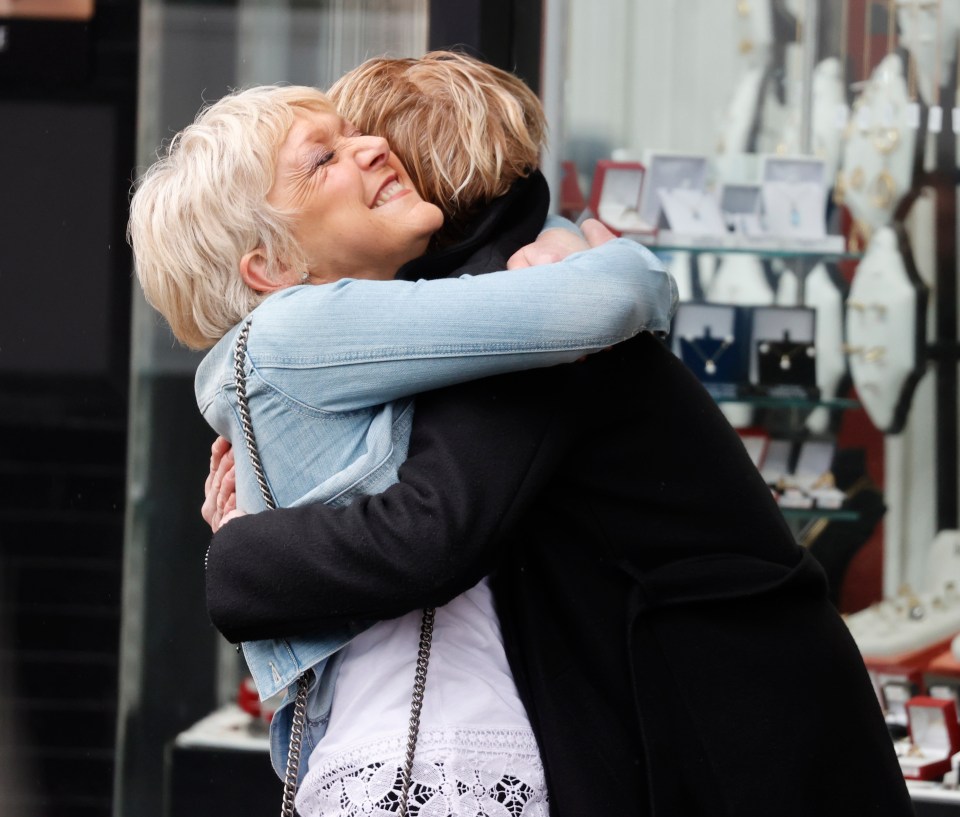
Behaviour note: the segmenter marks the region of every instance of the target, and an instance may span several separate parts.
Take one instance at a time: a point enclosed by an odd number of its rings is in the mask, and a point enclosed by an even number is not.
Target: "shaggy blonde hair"
[[[520,78],[459,52],[434,51],[416,59],[372,58],[344,76],[329,89],[329,94],[340,113],[362,131],[384,137],[410,174],[422,197],[440,207],[448,222],[460,223],[537,168],[546,137],[546,120],[540,100]]]
[[[175,136],[139,181],[131,201],[127,235],[134,252],[136,271],[147,301],[167,319],[177,339],[194,349],[209,348],[267,296],[251,289],[242,279],[238,265],[245,253],[263,246],[269,275],[274,277],[282,267],[306,269],[302,253],[291,232],[292,215],[272,206],[265,200],[274,183],[278,152],[294,121],[296,109],[336,113],[330,98],[314,88],[299,86],[260,86],[232,93],[201,110],[194,122]]]

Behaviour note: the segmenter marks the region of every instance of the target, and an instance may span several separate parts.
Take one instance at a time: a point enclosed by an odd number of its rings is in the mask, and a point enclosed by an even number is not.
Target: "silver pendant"
[[[780,368],[785,371],[791,369],[791,362],[788,356],[785,354],[781,356],[780,363]]]
[[[707,360],[705,363],[705,371],[708,375],[712,375],[716,374],[717,369],[715,363],[711,360]]]

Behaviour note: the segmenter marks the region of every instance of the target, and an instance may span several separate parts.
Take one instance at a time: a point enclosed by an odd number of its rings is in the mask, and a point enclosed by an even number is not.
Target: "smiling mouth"
[[[383,205],[400,192],[406,190],[401,183],[395,178],[385,184],[378,193],[371,209],[375,209]]]

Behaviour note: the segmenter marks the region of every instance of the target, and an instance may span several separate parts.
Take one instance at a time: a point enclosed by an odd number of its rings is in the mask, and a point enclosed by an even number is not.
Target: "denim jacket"
[[[678,296],[675,283],[656,256],[635,242],[619,239],[552,265],[485,275],[412,282],[345,279],[328,285],[291,287],[273,294],[253,311],[244,367],[251,418],[267,482],[279,507],[321,502],[336,506],[348,504],[357,496],[382,492],[393,483],[407,454],[415,393],[506,372],[565,363],[624,340],[642,330],[666,332]],[[278,774],[283,775],[296,678],[312,669],[304,750],[308,755],[325,732],[342,647],[372,622],[358,622],[352,626],[301,638],[245,642],[242,650],[262,699],[288,690],[271,726],[271,756]],[[198,404],[208,424],[235,446],[238,506],[250,512],[266,509],[241,435],[234,380],[234,347],[239,326],[230,331],[202,360],[194,380]]]

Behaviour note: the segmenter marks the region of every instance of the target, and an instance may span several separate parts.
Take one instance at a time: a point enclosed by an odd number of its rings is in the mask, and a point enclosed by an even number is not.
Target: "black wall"
[[[124,235],[131,169],[134,165],[139,1],[98,0],[94,18],[87,22],[0,20],[0,435],[0,813],[39,817],[107,817],[111,812],[114,773],[126,454],[129,348],[130,258]]]

